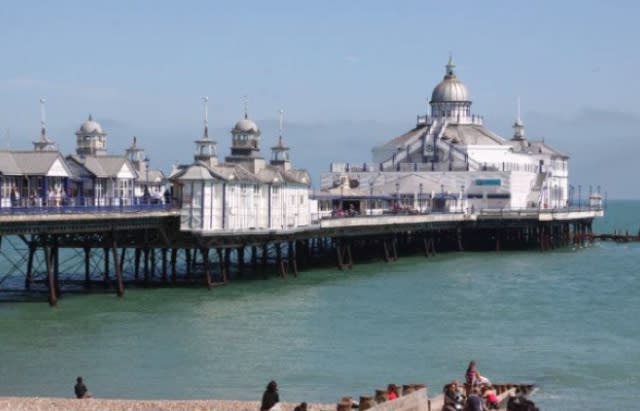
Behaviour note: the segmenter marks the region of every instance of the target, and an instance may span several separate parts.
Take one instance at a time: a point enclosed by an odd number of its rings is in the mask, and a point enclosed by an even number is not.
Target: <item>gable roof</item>
[[[135,170],[127,159],[123,156],[108,155],[102,156],[85,156],[81,157],[77,155],[70,155],[68,159],[72,160],[85,169],[90,174],[98,178],[116,178],[121,169],[125,166],[129,168],[132,175],[135,175]]]
[[[47,175],[56,161],[59,161],[66,173],[71,177],[72,171],[59,151],[14,151],[4,150],[0,152],[0,173],[7,175]]]

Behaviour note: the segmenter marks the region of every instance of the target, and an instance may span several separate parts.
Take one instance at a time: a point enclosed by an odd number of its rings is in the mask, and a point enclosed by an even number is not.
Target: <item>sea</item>
[[[277,380],[282,401],[334,403],[343,396],[371,395],[388,384],[426,383],[431,396],[440,393],[444,384],[453,379],[463,379],[468,361],[475,360],[479,371],[495,383],[535,383],[539,388],[532,398],[542,410],[635,409],[640,394],[640,243],[596,242],[591,246],[550,251],[450,252],[431,257],[402,257],[396,262],[356,263],[352,270],[318,269],[303,272],[297,277],[237,281],[228,286],[214,289],[128,289],[123,299],[111,294],[64,295],[54,309],[45,302],[0,302],[0,396],[72,397],[75,378],[82,375],[95,397],[139,399],[259,399],[268,381]],[[628,231],[637,233],[640,227],[640,201],[608,201],[605,218],[595,221],[594,232]]]

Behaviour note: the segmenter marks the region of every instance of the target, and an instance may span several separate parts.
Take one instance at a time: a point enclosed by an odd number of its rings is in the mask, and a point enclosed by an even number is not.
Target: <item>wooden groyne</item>
[[[597,240],[608,241],[612,241],[622,243],[632,242],[636,242],[640,241],[640,235],[635,235],[631,234],[627,231],[624,233],[619,233],[615,231],[612,233],[590,234],[589,233],[588,238],[591,241]]]

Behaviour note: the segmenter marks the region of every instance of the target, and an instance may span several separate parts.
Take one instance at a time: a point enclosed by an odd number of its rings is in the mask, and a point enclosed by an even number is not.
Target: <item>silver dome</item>
[[[448,63],[446,66],[446,74],[443,79],[433,90],[431,100],[432,103],[447,102],[466,102],[470,101],[469,93],[464,83],[457,78],[454,71],[455,65],[452,60],[451,55]]]
[[[104,134],[101,125],[97,122],[93,120],[91,115],[89,115],[88,119],[82,123],[77,133],[78,134]]]
[[[469,94],[466,86],[454,76],[449,78],[446,78],[437,85],[433,90],[431,98],[431,103],[446,102],[465,102],[470,101]]]
[[[259,134],[259,128],[255,122],[245,117],[237,122],[234,127],[232,131],[235,133],[250,134]]]

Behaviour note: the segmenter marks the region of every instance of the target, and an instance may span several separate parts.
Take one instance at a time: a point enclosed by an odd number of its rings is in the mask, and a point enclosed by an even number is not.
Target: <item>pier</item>
[[[161,205],[148,205],[94,209],[60,208],[53,211],[19,210],[0,214],[0,262],[4,270],[0,274],[0,296],[17,296],[44,295],[52,306],[67,292],[113,292],[122,298],[127,287],[194,286],[212,288],[227,284],[234,279],[249,277],[259,278],[297,276],[300,271],[316,267],[333,265],[342,270],[348,270],[355,264],[371,261],[393,262],[402,256],[421,254],[428,258],[440,252],[471,250],[494,251],[522,249],[550,250],[571,245],[583,245],[595,238],[591,226],[592,220],[603,213],[601,209],[497,210],[480,210],[474,214],[462,212],[436,213],[398,213],[317,219],[307,226],[276,230],[220,230],[208,232],[180,231],[180,209]]]

